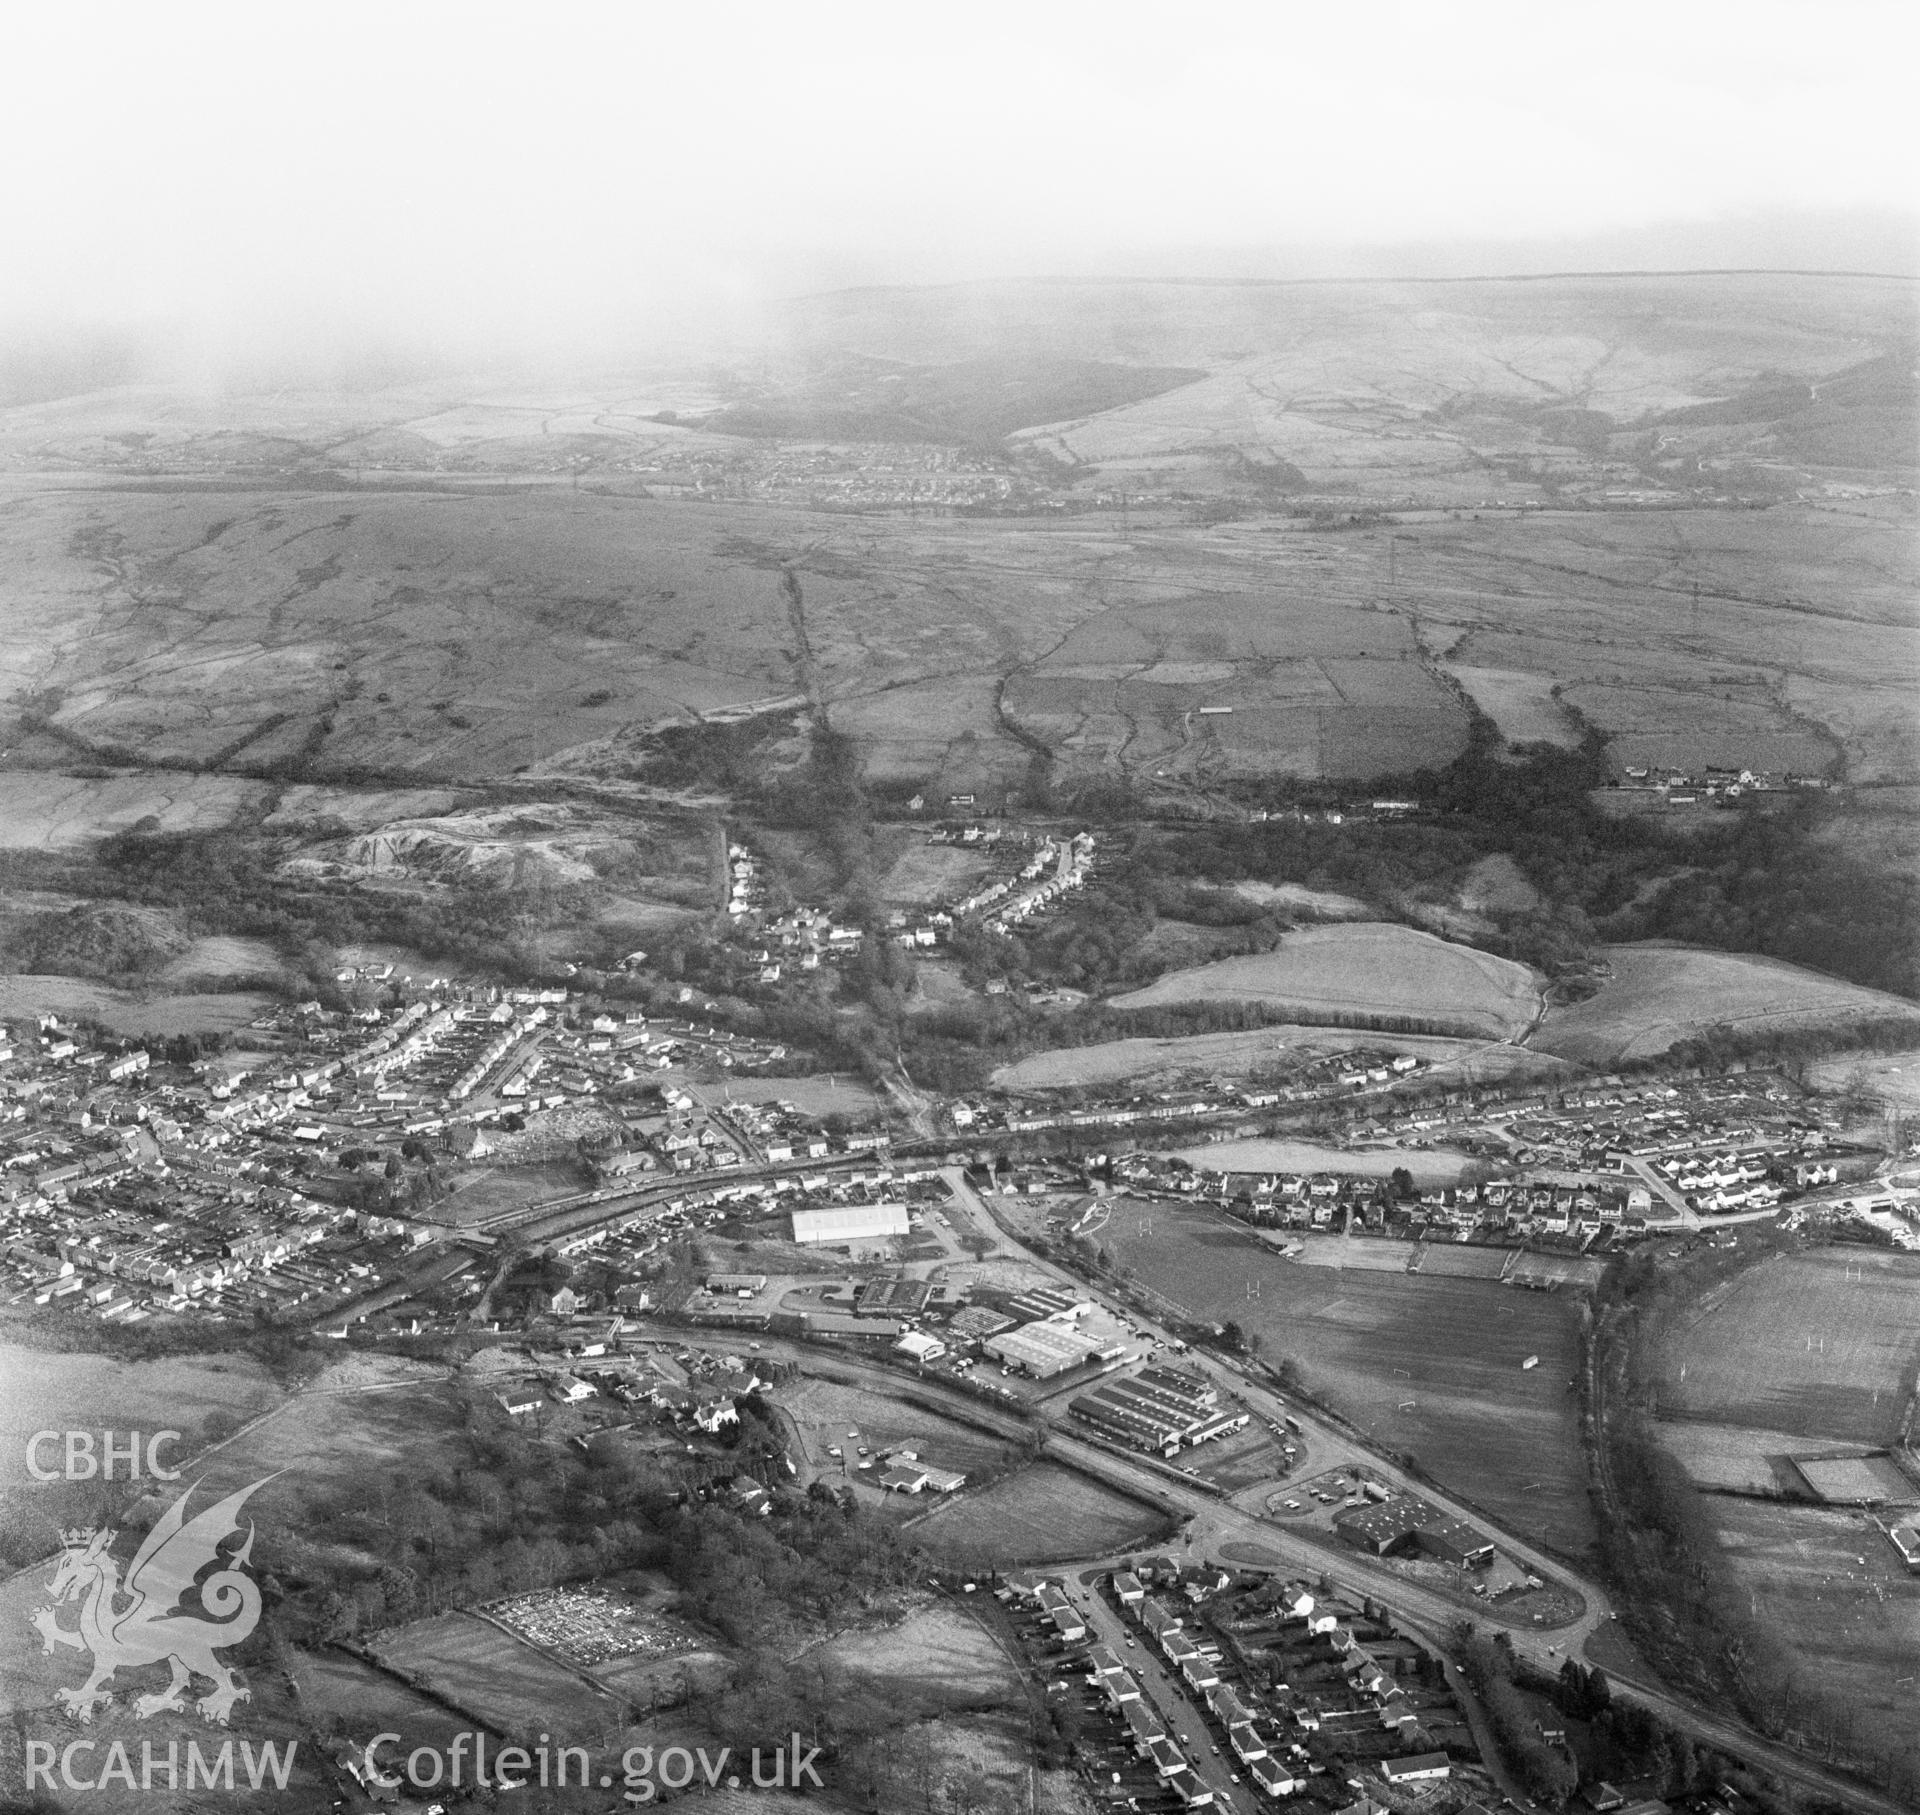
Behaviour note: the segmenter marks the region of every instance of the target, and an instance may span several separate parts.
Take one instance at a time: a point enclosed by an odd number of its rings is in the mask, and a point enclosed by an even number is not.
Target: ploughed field
[[[1260,1341],[1263,1360],[1295,1359],[1309,1389],[1384,1446],[1412,1454],[1437,1481],[1512,1529],[1577,1559],[1595,1539],[1571,1382],[1578,1368],[1577,1303],[1573,1296],[1398,1269],[1309,1267],[1282,1259],[1252,1235],[1212,1212],[1154,1203],[1144,1215],[1117,1213],[1100,1240],[1136,1278],[1201,1322],[1234,1321]]]
[[[1413,1031],[1474,1031],[1494,1040],[1517,1037],[1531,1025],[1540,1008],[1539,980],[1529,967],[1387,921],[1296,928],[1273,951],[1225,959],[1163,976],[1147,987],[1112,999],[1116,1008],[1148,1008],[1197,1001],[1261,1003],[1296,1012],[1304,1018],[1337,1015],[1419,1023]]]

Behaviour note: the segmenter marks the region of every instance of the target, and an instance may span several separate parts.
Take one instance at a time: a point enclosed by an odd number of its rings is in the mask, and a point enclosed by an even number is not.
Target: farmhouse
[[[837,1206],[815,1210],[792,1211],[793,1240],[796,1244],[807,1245],[873,1240],[909,1234],[908,1212],[903,1204]]]
[[[1908,1526],[1896,1526],[1889,1529],[1888,1536],[1910,1571],[1920,1574],[1920,1527]]]
[[[1396,1759],[1382,1760],[1380,1773],[1389,1785],[1444,1779],[1450,1775],[1450,1762],[1445,1752],[1429,1752]]]

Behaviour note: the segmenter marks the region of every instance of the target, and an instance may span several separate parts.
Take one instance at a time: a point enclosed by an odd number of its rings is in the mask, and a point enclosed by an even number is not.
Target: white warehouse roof
[[[798,1244],[830,1243],[909,1234],[908,1212],[903,1204],[839,1206],[817,1210],[800,1210],[792,1213],[793,1239]]]

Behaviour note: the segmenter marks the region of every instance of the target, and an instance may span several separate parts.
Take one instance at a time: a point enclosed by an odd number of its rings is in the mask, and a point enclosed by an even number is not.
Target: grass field
[[[915,1609],[896,1625],[881,1629],[864,1629],[836,1637],[810,1656],[824,1656],[830,1669],[851,1677],[876,1680],[929,1711],[956,1706],[977,1707],[984,1701],[1016,1698],[1020,1693],[1019,1679],[1005,1653],[984,1628],[952,1606],[940,1604]]]
[[[1556,1289],[1572,1287],[1578,1290],[1589,1289],[1597,1285],[1605,1270],[1606,1261],[1588,1256],[1531,1253],[1519,1256],[1507,1276],[1509,1283],[1541,1289]]]
[[[727,1078],[723,1084],[695,1085],[696,1092],[708,1101],[721,1102],[732,1101],[752,1103],[787,1102],[803,1115],[823,1118],[839,1112],[862,1122],[883,1112],[883,1100],[853,1074],[841,1073],[804,1076]],[[663,1082],[683,1075],[670,1071],[660,1074]]]
[[[1753,1608],[1804,1666],[1806,1680],[1849,1711],[1853,1736],[1920,1762],[1920,1691],[1920,1578],[1905,1570],[1889,1543],[1859,1514],[1718,1497],[1709,1502],[1737,1582],[1751,1595]]]
[[[1813,1087],[1824,1092],[1860,1091],[1908,1113],[1920,1110],[1920,1049],[1910,1049],[1890,1054],[1867,1052],[1835,1056],[1813,1062],[1808,1078]]]
[[[0,1479],[0,1557],[20,1562],[53,1549],[60,1526],[92,1521],[139,1496],[141,1485],[117,1485],[109,1490],[100,1482],[37,1481],[28,1476],[24,1458],[29,1437],[41,1430],[92,1432],[97,1447],[103,1430],[144,1432],[179,1431],[181,1441],[161,1448],[161,1461],[176,1467],[196,1452],[211,1419],[229,1429],[286,1400],[285,1390],[262,1366],[242,1356],[208,1355],[129,1363],[94,1354],[64,1353],[0,1341],[0,1453],[14,1460]],[[50,1443],[39,1454],[44,1465],[60,1467],[59,1445]],[[126,1464],[122,1461],[116,1472],[124,1483]]]
[[[476,1615],[457,1612],[438,1615],[381,1633],[368,1648],[382,1662],[504,1732],[519,1734],[548,1730],[561,1734],[600,1734],[618,1721],[623,1703],[613,1695],[592,1690],[580,1678]]]
[[[350,1734],[365,1738],[384,1730],[403,1730],[411,1745],[448,1746],[454,1735],[469,1728],[469,1724],[442,1703],[407,1686],[357,1658],[338,1650],[296,1654],[290,1671],[299,1688],[301,1705],[322,1721],[337,1716]]]
[[[862,1388],[809,1376],[777,1390],[773,1399],[788,1412],[801,1436],[806,1462],[828,1479],[864,1479],[851,1470],[861,1443],[876,1451],[901,1446],[914,1448],[926,1464],[972,1474],[1007,1466],[1013,1455],[1013,1447],[963,1423]],[[840,1462],[825,1454],[830,1445],[844,1450]]]
[[[94,1019],[121,1035],[237,1031],[278,1005],[273,998],[252,992],[160,993],[149,995],[69,976],[28,974],[0,976],[0,1019],[27,1019],[45,1013]]]
[[[1920,1367],[1920,1258],[1846,1246],[1762,1262],[1711,1293],[1670,1325],[1654,1357],[1662,1411],[1692,1420],[1755,1427],[1817,1440],[1883,1444],[1896,1437]]]
[[[912,1525],[912,1536],[933,1551],[949,1553],[968,1562],[995,1556],[1005,1563],[1038,1563],[1104,1555],[1147,1540],[1165,1527],[1158,1512],[1080,1475],[1048,1463],[1038,1463],[976,1494],[965,1494]]]
[[[1653,1055],[1711,1026],[1725,1025],[1744,1032],[1897,1017],[1910,1018],[1920,1027],[1920,1008],[1903,998],[1853,985],[1778,960],[1681,946],[1649,943],[1607,948],[1614,974],[1592,999],[1550,1011],[1534,1043],[1543,1050],[1592,1064]]]
[[[1387,1446],[1412,1453],[1438,1481],[1515,1529],[1576,1558],[1587,1551],[1594,1534],[1574,1401],[1567,1388],[1578,1367],[1577,1305],[1571,1295],[1517,1290],[1478,1279],[1409,1275],[1403,1266],[1375,1269],[1304,1266],[1279,1258],[1250,1235],[1208,1212],[1155,1204],[1147,1237],[1138,1218],[1117,1216],[1102,1240],[1140,1280],[1200,1320],[1237,1322],[1260,1337],[1265,1360],[1296,1359],[1310,1389]],[[1521,1365],[1530,1354],[1541,1358],[1531,1371]]]
[[[1113,998],[1115,1008],[1154,1007],[1192,1001],[1238,1001],[1269,1004],[1308,1016],[1314,1013],[1404,1017],[1507,1039],[1529,1027],[1539,1007],[1538,979],[1527,967],[1390,922],[1361,923],[1296,929],[1272,952],[1229,959],[1162,977],[1146,988]]]
[[[1041,1090],[1133,1080],[1171,1083],[1185,1079],[1239,1076],[1295,1065],[1315,1055],[1361,1049],[1411,1054],[1437,1074],[1487,1080],[1559,1069],[1557,1063],[1521,1048],[1439,1036],[1371,1033],[1302,1025],[1279,1025],[1250,1030],[1164,1038],[1136,1038],[1044,1051],[995,1070],[991,1082],[1004,1089]]]
[[[1384,1178],[1403,1166],[1421,1186],[1455,1183],[1472,1160],[1470,1156],[1442,1149],[1406,1149],[1394,1147],[1352,1149],[1331,1147],[1303,1141],[1258,1137],[1209,1143],[1180,1150],[1179,1155],[1196,1167],[1211,1171],[1307,1173],[1333,1171]]]
[[[1758,1494],[1785,1492],[1804,1497],[1806,1484],[1788,1464],[1791,1457],[1871,1454],[1871,1445],[1843,1444],[1790,1432],[1704,1422],[1669,1416],[1658,1425],[1658,1437],[1697,1485]]]
[[[1468,666],[1448,669],[1511,744],[1546,742],[1569,748],[1577,747],[1581,738],[1578,722],[1552,694],[1550,677],[1539,673]]]
[[[1434,1278],[1444,1277],[1499,1280],[1518,1257],[1514,1250],[1440,1242],[1431,1242],[1421,1245],[1417,1269],[1422,1277]]]

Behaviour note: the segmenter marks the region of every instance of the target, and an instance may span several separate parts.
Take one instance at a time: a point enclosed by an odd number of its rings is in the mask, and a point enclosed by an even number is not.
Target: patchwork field
[[[1272,1005],[1300,1012],[1410,1019],[1508,1039],[1527,1030],[1540,1009],[1539,980],[1527,967],[1393,923],[1364,922],[1347,925],[1302,928],[1289,933],[1275,951],[1230,959],[1164,976],[1146,988],[1113,998],[1116,1008],[1153,1007],[1192,1001],[1240,1001]]]
[[[1200,1320],[1236,1322],[1260,1339],[1265,1360],[1294,1359],[1312,1392],[1354,1420],[1377,1441],[1412,1454],[1449,1490],[1473,1501],[1502,1523],[1577,1559],[1595,1536],[1570,1382],[1578,1367],[1578,1301],[1569,1293],[1529,1292],[1476,1279],[1409,1275],[1403,1265],[1383,1270],[1303,1266],[1283,1259],[1251,1235],[1209,1212],[1154,1204],[1147,1236],[1139,1219],[1116,1215],[1102,1241],[1138,1279]],[[1533,1370],[1521,1366],[1530,1354],[1541,1358]]]
[[[1820,1441],[1884,1444],[1895,1438],[1920,1374],[1920,1257],[1847,1246],[1764,1261],[1713,1291],[1667,1327],[1655,1355],[1663,1411],[1695,1421],[1752,1427]]]
[[[929,1548],[970,1564],[977,1559],[996,1559],[1003,1565],[1103,1556],[1159,1536],[1166,1522],[1158,1512],[1080,1475],[1048,1463],[1038,1463],[976,1494],[963,1494],[912,1525],[913,1537]]]
[[[225,826],[266,803],[269,792],[265,784],[217,776],[180,774],[158,775],[137,771],[102,777],[79,777],[51,771],[0,771],[0,849],[68,850],[152,820],[149,829],[167,832],[203,831]]]
[[[1650,943],[1606,948],[1614,975],[1588,1001],[1550,1009],[1533,1044],[1545,1051],[1592,1064],[1653,1055],[1710,1027],[1723,1025],[1742,1031],[1835,1025],[1864,1020],[1911,1019],[1920,1027],[1920,1007],[1902,998],[1851,984],[1777,960],[1683,946]]]

